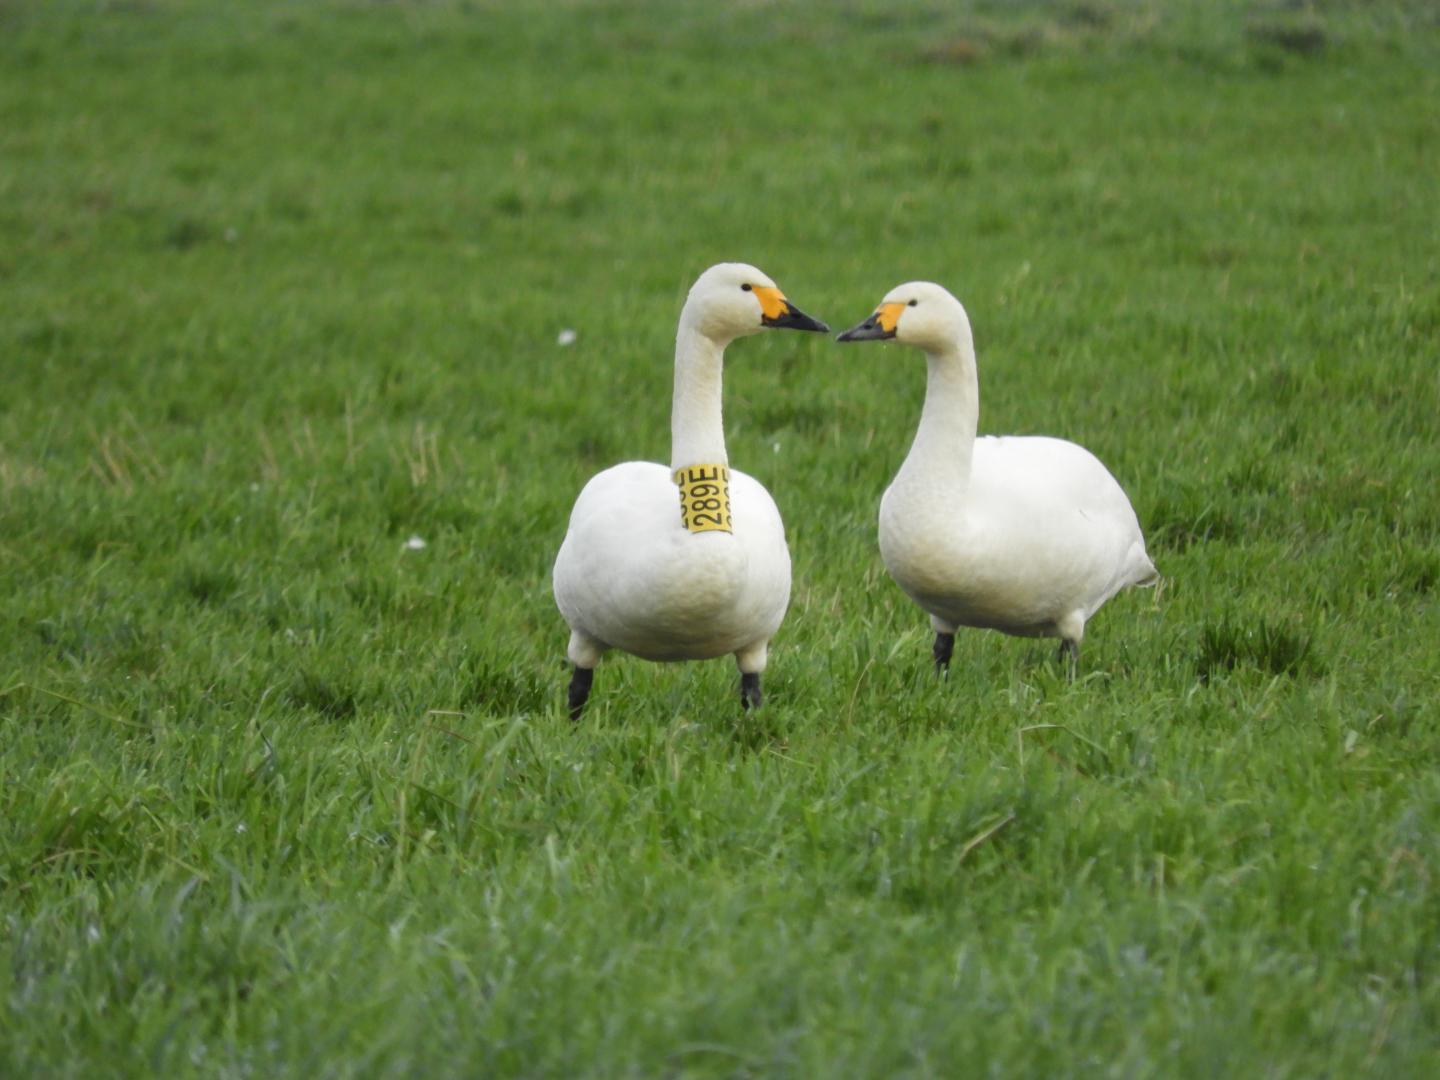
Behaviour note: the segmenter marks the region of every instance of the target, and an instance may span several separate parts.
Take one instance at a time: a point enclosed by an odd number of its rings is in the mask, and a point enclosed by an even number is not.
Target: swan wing
[[[1123,586],[1152,582],[1156,572],[1146,552],[1143,534],[1131,503],[1117,480],[1093,453],[1070,441],[1042,436],[977,438],[967,512],[972,530],[1014,553],[1019,562],[1046,569],[1033,572],[1048,593],[1091,614]]]

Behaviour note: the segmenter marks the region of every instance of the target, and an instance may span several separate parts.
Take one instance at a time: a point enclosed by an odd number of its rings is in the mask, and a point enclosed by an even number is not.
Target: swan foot
[[[936,672],[942,677],[948,675],[948,670],[953,652],[955,634],[938,631],[932,649]]]
[[[568,691],[568,704],[569,716],[572,722],[579,720],[591,690],[594,672],[594,668],[584,668],[577,665],[574,670]]]
[[[757,709],[761,706],[763,698],[761,686],[761,675],[757,673],[742,673],[740,685],[740,696],[742,708],[748,711],[753,708]]]
[[[1059,662],[1066,665],[1067,678],[1071,683],[1075,680],[1078,668],[1080,650],[1078,642],[1068,639],[1062,639],[1057,658]]]

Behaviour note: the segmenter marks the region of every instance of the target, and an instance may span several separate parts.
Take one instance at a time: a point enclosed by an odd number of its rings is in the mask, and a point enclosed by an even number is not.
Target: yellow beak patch
[[[881,304],[876,310],[877,321],[883,330],[888,333],[894,333],[900,316],[906,306],[904,302],[891,302]]]
[[[759,301],[762,309],[762,317],[768,319],[778,319],[788,311],[788,303],[782,292],[777,287],[752,286],[752,291]]]

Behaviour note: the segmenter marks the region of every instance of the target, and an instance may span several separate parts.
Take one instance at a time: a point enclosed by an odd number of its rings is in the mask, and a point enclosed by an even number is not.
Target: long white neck
[[[722,377],[724,346],[699,332],[682,313],[676,346],[672,416],[672,470],[695,464],[728,464],[724,437],[722,411]]]
[[[920,423],[909,453],[892,486],[903,493],[912,493],[927,500],[940,496],[950,500],[959,499],[968,490],[979,409],[978,379],[972,338],[967,327],[951,348],[927,354],[927,387]]]

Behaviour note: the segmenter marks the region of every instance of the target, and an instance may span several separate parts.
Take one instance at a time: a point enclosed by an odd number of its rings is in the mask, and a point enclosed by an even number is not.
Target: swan
[[[1094,455],[1075,443],[1051,437],[976,436],[979,407],[978,377],[970,322],[961,303],[940,284],[914,281],[891,290],[871,316],[838,336],[840,342],[891,339],[924,350],[929,368],[921,420],[910,451],[881,501],[878,540],[885,568],[903,591],[929,615],[936,636],[932,652],[938,671],[947,672],[958,626],[998,630],[1011,635],[1059,637],[1073,679],[1086,623],[1106,601],[1126,586],[1153,585],[1158,579],[1133,508],[1116,479]]]
[[[772,327],[827,332],[828,326],[796,309],[768,276],[746,263],[721,263],[706,270],[692,286],[680,314],[675,351],[671,463],[625,462],[598,473],[584,486],[574,505],[552,574],[554,599],[571,632],[567,652],[573,671],[567,698],[571,720],[578,720],[589,695],[595,667],[604,652],[613,648],[653,661],[707,659],[734,653],[741,676],[741,707],[759,707],[769,641],[780,625],[788,604],[792,570],[781,517],[769,492],[753,477],[729,467],[722,422],[722,370],[725,347],[735,339]]]

